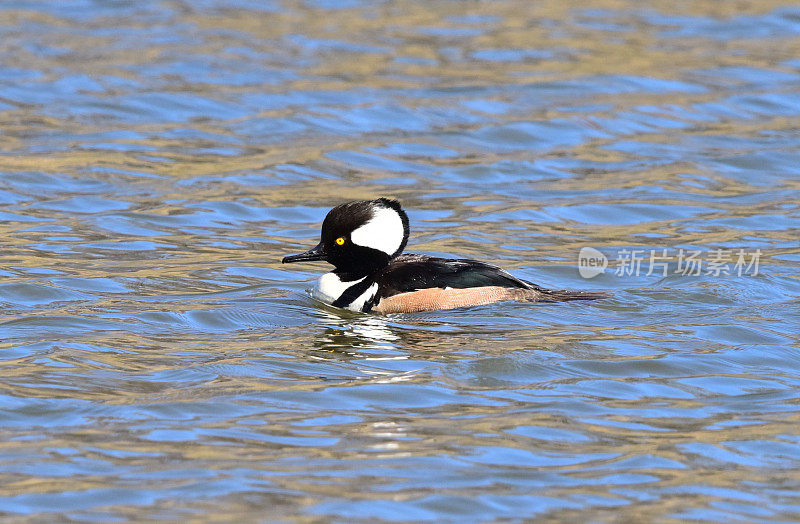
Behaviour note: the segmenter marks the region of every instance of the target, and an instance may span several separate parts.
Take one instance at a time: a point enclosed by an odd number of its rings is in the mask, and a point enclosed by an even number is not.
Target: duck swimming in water
[[[516,278],[500,268],[483,262],[467,259],[448,259],[418,254],[403,254],[410,233],[407,215],[396,200],[380,198],[373,200],[347,202],[333,208],[323,220],[320,243],[306,252],[284,257],[282,263],[323,260],[336,268],[319,279],[313,292],[314,297],[333,306],[361,312],[373,312],[382,314],[426,311],[487,304],[508,300],[535,302],[552,302],[601,299],[610,296],[603,292],[550,290]]]

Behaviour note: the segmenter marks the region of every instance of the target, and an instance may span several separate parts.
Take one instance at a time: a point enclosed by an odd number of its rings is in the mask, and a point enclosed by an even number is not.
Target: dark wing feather
[[[431,288],[450,288],[459,289],[486,286],[495,286],[515,288],[537,289],[532,285],[516,278],[495,266],[478,261],[467,259],[445,259],[423,255],[405,254],[393,260],[377,277],[383,296],[391,296],[398,293]]]

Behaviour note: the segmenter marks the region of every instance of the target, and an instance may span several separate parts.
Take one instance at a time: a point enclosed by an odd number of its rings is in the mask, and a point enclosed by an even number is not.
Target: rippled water
[[[536,517],[567,520],[800,519],[799,186],[800,182],[800,8],[779,2],[588,2],[436,2],[19,0],[0,6],[0,305],[0,516],[39,519],[284,519],[485,520]],[[312,302],[306,292],[325,265],[281,266],[280,257],[314,245],[326,210],[345,200],[380,196],[401,198],[412,220],[411,251],[484,259],[547,287],[612,290],[614,298],[596,303],[503,304],[442,312],[384,317],[343,313]],[[733,256],[728,274],[682,275],[677,258],[681,248],[710,265],[714,253]],[[589,280],[578,275],[578,254],[582,247],[594,247],[610,260],[604,273]],[[634,249],[645,257],[638,272],[624,260]],[[650,250],[667,261],[648,275]],[[739,249],[757,268],[733,267]]]

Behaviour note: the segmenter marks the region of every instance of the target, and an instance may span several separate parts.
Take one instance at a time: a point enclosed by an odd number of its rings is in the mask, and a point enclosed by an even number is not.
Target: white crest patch
[[[365,277],[352,281],[342,281],[334,272],[329,272],[320,277],[312,293],[313,298],[332,305],[348,288],[364,280]],[[355,311],[362,311],[364,304],[374,297],[378,288],[378,284],[374,283],[368,289],[349,304],[345,308]]]
[[[396,210],[386,207],[373,207],[373,216],[367,223],[355,229],[351,234],[351,241],[358,245],[375,249],[382,251],[391,256],[396,252],[403,242],[405,233],[402,220]]]

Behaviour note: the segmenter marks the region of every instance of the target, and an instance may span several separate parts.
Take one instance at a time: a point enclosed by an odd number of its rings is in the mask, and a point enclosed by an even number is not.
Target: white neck
[[[366,277],[350,281],[342,281],[337,274],[330,272],[320,277],[313,292],[313,297],[328,304],[332,304],[350,287],[363,281]],[[378,288],[378,283],[373,283],[369,288],[349,304],[345,308],[355,311],[362,311],[364,305],[375,296]]]

